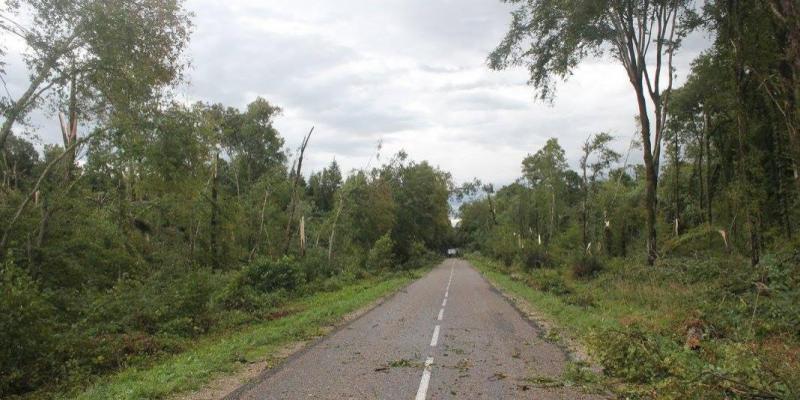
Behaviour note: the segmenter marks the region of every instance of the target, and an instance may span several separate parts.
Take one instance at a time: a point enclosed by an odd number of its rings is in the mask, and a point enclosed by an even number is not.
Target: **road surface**
[[[465,260],[448,259],[425,276],[348,325],[291,357],[281,366],[266,372],[252,383],[244,386],[226,397],[230,399],[418,399],[593,399],[598,397],[584,394],[575,388],[541,388],[532,383],[560,377],[567,360],[566,354],[557,346],[542,339],[539,330],[523,317]]]

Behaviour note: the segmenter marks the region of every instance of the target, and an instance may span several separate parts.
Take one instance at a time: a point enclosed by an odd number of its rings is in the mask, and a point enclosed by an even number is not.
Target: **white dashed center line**
[[[426,360],[423,373],[418,391],[415,398],[417,400],[425,400],[427,395],[427,390],[430,382],[433,359],[434,358],[429,356]],[[454,270],[454,266],[452,266],[448,280],[442,305],[437,317],[437,321],[442,321],[443,318],[444,308],[446,306],[449,294],[449,290],[452,281]],[[437,346],[440,330],[440,324],[435,326],[430,344],[431,348]]]
[[[433,357],[428,357],[425,363],[424,369],[419,388],[415,398],[417,400],[425,400],[428,387],[430,381],[431,371],[431,366],[433,362]]]
[[[440,325],[436,325],[434,329],[434,330],[430,344],[431,347],[435,347],[437,345],[438,341],[439,334],[440,330]]]

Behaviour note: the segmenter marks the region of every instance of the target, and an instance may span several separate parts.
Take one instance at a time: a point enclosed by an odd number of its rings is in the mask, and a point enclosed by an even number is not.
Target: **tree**
[[[566,189],[566,172],[568,168],[564,151],[555,138],[550,138],[542,148],[532,155],[528,155],[522,162],[522,174],[532,187],[540,189],[539,193],[545,198],[544,202],[549,205],[549,220],[547,234],[547,240],[551,239],[556,233],[558,222],[558,208],[557,203],[561,202]]]
[[[27,88],[17,99],[6,98],[1,112],[5,118],[0,129],[0,148],[4,148],[13,127],[44,96],[49,94],[62,99],[65,92],[70,92],[70,126],[79,108],[85,113],[104,113],[112,103],[117,110],[133,111],[154,97],[159,90],[176,82],[180,77],[184,64],[182,53],[188,42],[190,31],[190,14],[183,9],[181,0],[64,0],[46,1],[22,0],[7,3],[0,17],[0,30],[23,39],[26,46],[26,61],[32,77]]]
[[[452,184],[450,174],[433,167],[426,162],[417,163],[413,162],[406,162],[406,156],[404,152],[400,152],[391,163],[380,170],[379,175],[388,182],[391,188],[393,197],[397,205],[396,222],[392,230],[392,237],[396,245],[400,258],[404,261],[408,260],[416,243],[420,243],[431,249],[439,249],[448,233],[451,227],[449,217],[449,205],[448,200]]]
[[[308,191],[311,198],[321,212],[328,212],[332,210],[335,202],[335,194],[342,184],[342,178],[340,169],[337,162],[334,159],[329,166],[325,168],[319,173],[313,173],[309,179]]]
[[[506,0],[518,6],[512,14],[510,29],[500,44],[489,56],[489,66],[495,69],[503,69],[513,65],[526,66],[530,72],[530,81],[542,99],[552,99],[555,78],[566,78],[580,62],[590,55],[601,55],[607,51],[623,65],[636,96],[647,181],[647,260],[651,265],[657,257],[656,228],[657,189],[661,144],[665,124],[669,109],[669,96],[673,81],[673,57],[683,38],[697,23],[690,0],[580,0],[560,1],[538,0],[531,1]]]
[[[227,155],[231,158],[235,185],[238,194],[249,189],[251,185],[267,173],[283,166],[286,160],[286,156],[282,149],[284,142],[273,125],[274,119],[280,115],[281,109],[272,105],[265,99],[258,97],[252,102],[248,104],[245,112],[241,113],[235,109],[229,108],[225,110],[218,106],[215,112],[221,115],[222,122],[220,127],[222,133],[221,144]]]
[[[584,250],[588,249],[587,224],[589,211],[588,210],[588,204],[590,193],[590,187],[602,173],[603,171],[608,169],[613,162],[617,162],[620,158],[620,154],[610,149],[607,145],[614,139],[611,135],[602,132],[595,135],[590,135],[586,140],[582,147],[582,155],[580,159],[580,165],[582,173],[582,203],[581,210],[582,232],[582,243]],[[592,172],[589,176],[587,170]]]

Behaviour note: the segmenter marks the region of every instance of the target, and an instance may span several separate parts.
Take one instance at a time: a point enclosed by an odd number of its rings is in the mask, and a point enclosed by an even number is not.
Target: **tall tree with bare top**
[[[674,56],[682,40],[698,21],[691,0],[502,0],[515,5],[509,30],[503,40],[489,56],[489,67],[500,70],[512,66],[525,66],[530,74],[529,83],[536,89],[539,99],[553,100],[555,80],[567,78],[579,64],[588,57],[609,54],[623,66],[636,96],[646,174],[647,242],[647,260],[651,265],[657,257],[656,231],[657,187],[662,138],[669,109],[669,94],[673,84],[674,69],[673,64]]]
[[[0,110],[3,120],[0,124],[0,150],[4,146],[14,127],[44,98],[51,96],[61,105],[66,102],[70,124],[76,120],[76,114],[81,114],[84,121],[87,114],[104,115],[112,107],[118,110],[131,111],[157,96],[161,90],[179,81],[185,65],[183,52],[188,42],[191,27],[190,14],[183,7],[182,0],[16,0],[0,5],[0,34],[5,40],[15,40],[22,44],[23,56],[30,78],[22,93],[1,92]],[[8,77],[22,81],[21,77]]]

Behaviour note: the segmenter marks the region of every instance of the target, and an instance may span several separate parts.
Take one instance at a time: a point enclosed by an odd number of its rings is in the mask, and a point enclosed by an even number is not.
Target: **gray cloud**
[[[558,89],[556,101],[551,105],[535,101],[524,70],[492,71],[485,66],[486,56],[501,39],[508,25],[510,6],[498,0],[293,0],[247,1],[188,0],[187,6],[195,12],[195,31],[188,54],[194,67],[188,72],[190,83],[180,88],[181,97],[242,107],[259,95],[285,110],[275,123],[287,141],[287,147],[294,149],[311,126],[317,126],[309,148],[308,170],[319,170],[335,157],[346,170],[363,167],[374,156],[379,139],[384,142],[383,159],[401,149],[452,172],[458,182],[476,177],[500,183],[510,182],[519,176],[521,159],[534,152],[550,137],[557,137],[575,165],[580,144],[590,134],[605,130],[617,136],[617,149],[624,153],[634,129],[635,102],[621,66],[608,59],[588,60]],[[678,75],[686,74],[691,59],[708,46],[708,38],[701,33],[688,38],[677,60]],[[44,141],[57,141],[59,136],[43,133]],[[11,82],[23,82],[26,77],[18,75]]]

